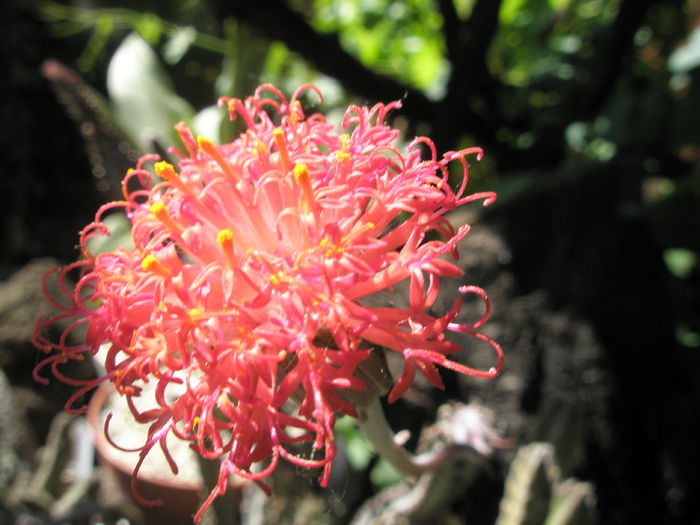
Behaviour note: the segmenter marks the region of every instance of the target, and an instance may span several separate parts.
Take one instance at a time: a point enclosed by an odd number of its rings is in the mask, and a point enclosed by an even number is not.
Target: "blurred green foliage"
[[[408,1],[388,0],[318,0],[314,2],[311,23],[319,32],[339,34],[342,45],[368,67],[383,74],[388,74],[400,81],[431,93],[439,94],[443,91],[449,66],[444,57],[445,52],[442,31],[442,19],[431,0],[412,0]]]

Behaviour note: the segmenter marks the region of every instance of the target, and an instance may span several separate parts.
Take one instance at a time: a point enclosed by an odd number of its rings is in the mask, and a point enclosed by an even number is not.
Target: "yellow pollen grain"
[[[119,395],[131,395],[135,394],[136,390],[134,387],[127,385],[120,385],[122,386],[118,387],[117,391]]]
[[[269,153],[266,146],[265,145],[262,141],[258,140],[257,140],[252,150],[252,154],[253,154],[259,157],[263,157]]]
[[[158,161],[154,166],[155,171],[158,176],[166,180],[171,181],[174,179],[178,178],[178,174],[175,171],[173,165],[165,161]]]
[[[347,161],[350,157],[350,153],[347,153],[347,149],[349,137],[347,134],[341,134],[341,150],[336,153],[336,157],[338,161],[343,162]]]
[[[149,254],[145,256],[143,260],[141,265],[143,270],[151,272],[158,274],[162,276],[170,276],[171,272],[154,256]]]
[[[157,202],[149,207],[152,214],[155,218],[161,222],[168,228],[172,231],[179,234],[183,232],[183,230],[173,219],[168,210],[166,205],[162,202]]]
[[[338,255],[344,252],[344,248],[336,246],[332,246],[327,249],[324,254],[324,257],[329,258],[334,257],[332,256]]]
[[[193,194],[193,190],[182,181],[172,165],[165,161],[160,161],[155,164],[154,167],[156,174],[161,178],[169,182],[180,191],[187,194]]]
[[[164,203],[160,202],[157,202],[150,206],[150,210],[154,217],[160,220],[162,220],[169,217],[169,213]]]
[[[279,271],[275,274],[270,275],[270,281],[274,286],[278,286],[279,285],[283,282],[289,282],[289,280],[283,271]]]
[[[215,147],[214,143],[210,140],[202,136],[198,136],[196,140],[199,148],[202,149],[208,153],[212,150],[216,148]]]
[[[217,242],[222,248],[226,246],[233,245],[234,238],[231,229],[223,229],[218,233],[217,238]]]
[[[234,248],[234,237],[233,232],[229,229],[222,229],[217,236],[217,242],[224,253],[228,268],[232,269],[236,266],[236,262]]]
[[[307,166],[302,163],[296,164],[293,171],[295,179],[299,185],[303,187],[309,183],[310,179],[310,174]]]
[[[300,163],[294,167],[293,173],[296,181],[302,189],[302,196],[301,203],[302,211],[306,214],[310,213],[313,206],[314,196],[313,189],[311,183],[311,178],[307,165]]]

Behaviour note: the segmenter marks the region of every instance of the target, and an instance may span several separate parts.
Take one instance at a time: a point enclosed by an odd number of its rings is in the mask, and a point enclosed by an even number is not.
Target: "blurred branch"
[[[234,0],[214,2],[214,6],[221,18],[231,16],[255,28],[270,38],[282,42],[291,50],[301,55],[316,66],[320,72],[336,79],[351,91],[372,101],[404,99],[404,111],[408,118],[420,121],[429,121],[434,110],[434,104],[421,91],[403,85],[382,75],[377,74],[360,63],[357,59],[342,48],[336,34],[318,34],[300,14],[287,6],[283,0]]]
[[[440,0],[439,5],[445,21],[446,41],[448,45],[448,53],[452,66],[452,71],[445,97],[440,102],[437,122],[441,124],[434,127],[434,135],[438,144],[451,144],[465,133],[472,133],[482,145],[491,149],[499,149],[503,147],[494,140],[496,129],[502,125],[503,117],[497,113],[499,107],[495,99],[496,92],[502,87],[488,70],[486,63],[486,54],[497,31],[501,0],[479,0],[474,6],[469,19],[455,25],[451,20],[448,24],[448,18],[457,16],[452,0]]]
[[[450,62],[455,62],[460,53],[459,39],[463,24],[458,14],[454,4],[454,0],[437,0],[436,2],[443,19],[443,33],[446,45],[447,57]]]
[[[499,14],[502,0],[478,0],[473,9],[471,16],[468,21],[469,36],[462,50],[469,51],[469,54],[478,58],[481,62],[485,63],[485,57],[492,40],[498,30]]]
[[[589,63],[590,82],[582,97],[578,119],[583,120],[588,120],[594,117],[605,103],[621,73],[625,70],[624,65],[625,58],[632,49],[634,41],[634,35],[643,22],[650,7],[660,2],[658,0],[623,0],[613,24],[600,33],[595,51]]]

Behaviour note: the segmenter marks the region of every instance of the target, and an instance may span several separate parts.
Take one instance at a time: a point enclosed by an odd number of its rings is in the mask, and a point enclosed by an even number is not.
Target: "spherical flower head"
[[[482,155],[478,148],[449,153],[438,160],[431,140],[417,137],[402,153],[394,146],[399,132],[383,124],[387,114],[401,103],[347,108],[339,131],[318,114],[306,116],[298,97],[306,90],[321,98],[315,87],[304,86],[287,101],[275,87],[263,85],[247,100],[221,99],[233,118],[242,118],[247,130],[231,143],[218,146],[205,138],[195,138],[183,123],[176,127],[186,148],[177,166],[147,155],[127,175],[123,184],[125,200],[104,206],[80,236],[84,260],[58,273],[61,280],[72,267],[80,266],[83,274],[74,292],[64,289],[73,301],[59,318],[75,318],[67,333],[83,323],[88,328],[84,345],[68,346],[66,334],[58,343],[44,338],[42,330],[56,319],[37,323],[36,345],[51,354],[38,368],[49,365],[58,377],[82,387],[67,405],[101,381],[110,381],[128,402],[137,420],[150,425],[148,440],[141,450],[141,461],[158,444],[168,456],[165,438],[169,433],[189,442],[202,457],[222,459],[219,482],[202,509],[224,490],[231,472],[261,483],[282,458],[302,467],[322,469],[321,484],[327,483],[335,450],[333,428],[337,414],[358,415],[351,393],[374,388],[357,369],[380,347],[403,356],[403,372],[388,395],[392,402],[408,389],[419,369],[434,386],[443,386],[435,364],[469,375],[492,378],[500,369],[502,357],[499,345],[474,330],[485,321],[489,311],[485,292],[475,287],[461,287],[460,292],[480,294],[487,306],[484,318],[470,325],[456,323],[461,301],[439,318],[427,312],[439,296],[440,277],[459,277],[463,272],[443,255],[457,256],[456,244],[468,232],[468,225],[455,230],[444,214],[470,201],[493,202],[494,194],[465,195],[468,154]],[[115,207],[123,207],[132,224],[133,248],[92,255],[87,248],[89,238],[108,233],[101,216]],[[447,331],[469,333],[491,344],[498,354],[493,369],[479,372],[447,358],[461,348],[444,336]],[[106,376],[90,383],[71,380],[60,373],[59,365],[95,352],[106,343]],[[369,306],[364,299],[390,290],[405,279],[409,281],[408,308]],[[145,382],[156,383],[154,408],[140,412],[134,402]],[[448,183],[448,162],[461,161],[464,179],[455,192]],[[304,457],[292,451],[299,442],[311,442],[313,453]]]

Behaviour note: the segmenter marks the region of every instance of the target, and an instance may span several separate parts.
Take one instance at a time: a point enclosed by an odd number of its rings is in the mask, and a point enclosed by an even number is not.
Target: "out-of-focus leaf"
[[[180,144],[173,126],[180,121],[190,122],[195,113],[192,107],[175,93],[169,78],[153,49],[137,33],[132,33],[122,43],[114,55],[109,65],[107,77],[107,87],[118,122],[129,134],[135,144],[139,145],[143,151],[151,151],[153,141],[165,148]]]
[[[226,109],[215,106],[209,106],[196,114],[192,122],[192,127],[195,134],[207,138],[213,142],[218,144],[222,142],[221,132],[223,123],[228,121],[228,113]]]
[[[502,24],[512,24],[522,9],[524,4],[526,4],[528,0],[505,0],[502,4],[501,8],[499,12],[499,17]]]
[[[700,66],[700,28],[695,28],[690,34],[686,42],[679,46],[669,57],[668,64],[669,70],[675,73],[684,73]]]
[[[443,59],[444,47],[442,28],[442,19],[432,0],[413,0],[409,2],[393,0],[315,0],[315,15],[311,22],[319,32],[337,32],[345,49],[356,56],[365,65],[405,83],[430,92],[439,92],[446,77],[447,65]]]
[[[170,64],[177,64],[187,52],[198,36],[194,27],[190,26],[178,27],[167,41],[162,50],[165,61]]]
[[[411,79],[418,86],[422,88],[427,89],[439,79],[448,68],[442,56],[442,50],[437,42],[430,40],[423,40],[420,50],[414,53],[409,62]]]
[[[344,418],[338,421],[334,430],[337,436],[342,437],[345,444],[348,461],[351,467],[357,470],[362,470],[367,467],[371,459],[375,454],[369,441],[365,434],[358,428],[353,420],[349,418]]]
[[[676,328],[676,337],[679,342],[684,346],[692,348],[700,347],[700,334],[691,330],[687,326],[681,325]]]
[[[370,479],[375,486],[381,489],[401,482],[404,478],[389,462],[382,458],[377,463],[377,464],[372,470],[370,474]]]
[[[103,50],[114,29],[114,24],[112,18],[103,14],[99,14],[95,23],[95,29],[78,60],[78,64],[81,71],[89,71]]]
[[[145,41],[151,45],[155,45],[159,42],[162,32],[161,23],[160,19],[153,14],[148,12],[141,15],[137,20],[134,25],[135,30]]]
[[[676,248],[672,249],[668,249],[663,251],[663,259],[669,271],[675,276],[682,279],[687,278],[697,264],[697,257],[692,251],[685,249]]]

